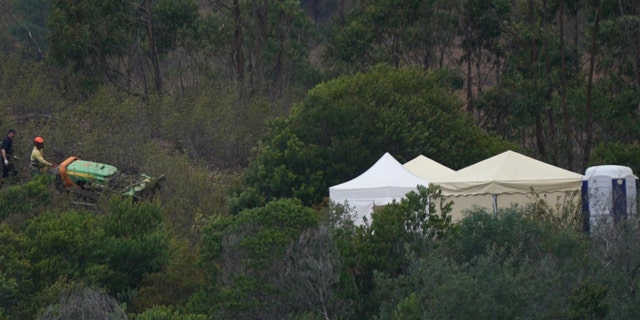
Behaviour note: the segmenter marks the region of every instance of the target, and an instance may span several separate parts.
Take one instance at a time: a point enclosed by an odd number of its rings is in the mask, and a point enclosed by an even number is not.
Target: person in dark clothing
[[[5,178],[10,176],[8,175],[17,176],[17,171],[14,166],[13,162],[14,158],[13,151],[13,140],[17,132],[13,129],[9,129],[7,136],[3,139],[0,151],[2,158],[2,177]]]

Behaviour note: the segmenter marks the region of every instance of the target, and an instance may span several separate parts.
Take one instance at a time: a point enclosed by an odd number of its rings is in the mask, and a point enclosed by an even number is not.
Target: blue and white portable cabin
[[[637,189],[638,177],[634,175],[632,171],[629,167],[617,165],[601,165],[589,167],[584,174],[582,185],[582,210],[586,213],[584,230],[588,232],[599,223],[615,221],[637,212]]]

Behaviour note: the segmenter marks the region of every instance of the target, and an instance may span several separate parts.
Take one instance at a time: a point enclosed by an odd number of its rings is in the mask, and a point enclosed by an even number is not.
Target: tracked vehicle
[[[114,166],[107,164],[79,159],[78,157],[70,156],[52,171],[55,176],[55,183],[58,190],[71,192],[81,197],[86,200],[95,200],[101,195],[113,195],[118,194],[123,196],[127,196],[137,199],[147,196],[157,190],[164,179],[164,175],[155,178],[146,174],[128,175],[120,171]]]

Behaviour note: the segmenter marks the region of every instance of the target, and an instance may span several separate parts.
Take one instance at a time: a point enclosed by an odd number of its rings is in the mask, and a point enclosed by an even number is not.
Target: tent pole
[[[497,199],[497,194],[493,194],[492,196],[493,212],[494,215],[497,215],[498,208]]]

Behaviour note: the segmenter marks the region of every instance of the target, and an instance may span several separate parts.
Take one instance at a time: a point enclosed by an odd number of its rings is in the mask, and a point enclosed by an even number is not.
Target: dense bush
[[[2,269],[0,276],[0,293],[3,297],[0,307],[18,318],[33,318],[35,313],[73,288],[85,286],[102,288],[119,301],[129,303],[135,299],[143,280],[150,274],[160,271],[168,262],[168,235],[163,228],[160,208],[154,203],[132,203],[130,199],[116,199],[110,201],[111,208],[103,215],[88,211],[44,212],[12,227],[7,222],[0,224],[3,250]]]
[[[256,158],[249,166],[244,176],[247,189],[238,193],[231,203],[235,212],[244,207],[249,207],[282,197],[297,197],[309,206],[319,203],[327,194],[329,186],[342,182],[363,172],[387,151],[403,163],[421,154],[453,168],[460,168],[513,146],[481,130],[462,112],[462,102],[453,91],[448,74],[440,72],[426,73],[412,68],[396,69],[386,66],[378,66],[365,73],[342,77],[323,83],[312,89],[301,103],[296,105],[289,116],[277,120],[272,124],[266,137],[261,141]]]
[[[385,273],[377,273],[376,277],[382,302],[380,317],[384,319],[427,318],[473,319],[518,318],[524,319],[551,318],[570,318],[574,293],[590,278],[587,239],[573,230],[563,230],[548,224],[528,218],[524,210],[512,208],[493,215],[480,211],[473,212],[463,219],[448,239],[428,255],[412,256],[412,263],[405,273],[395,276]]]
[[[269,203],[265,206],[244,211],[234,216],[223,217],[213,220],[205,231],[202,250],[202,264],[206,276],[199,293],[195,295],[191,305],[195,310],[223,318],[286,318],[295,306],[296,295],[282,283],[286,277],[287,263],[293,258],[287,255],[287,247],[308,229],[318,226],[318,220],[313,210],[305,207],[296,199],[281,199]]]

